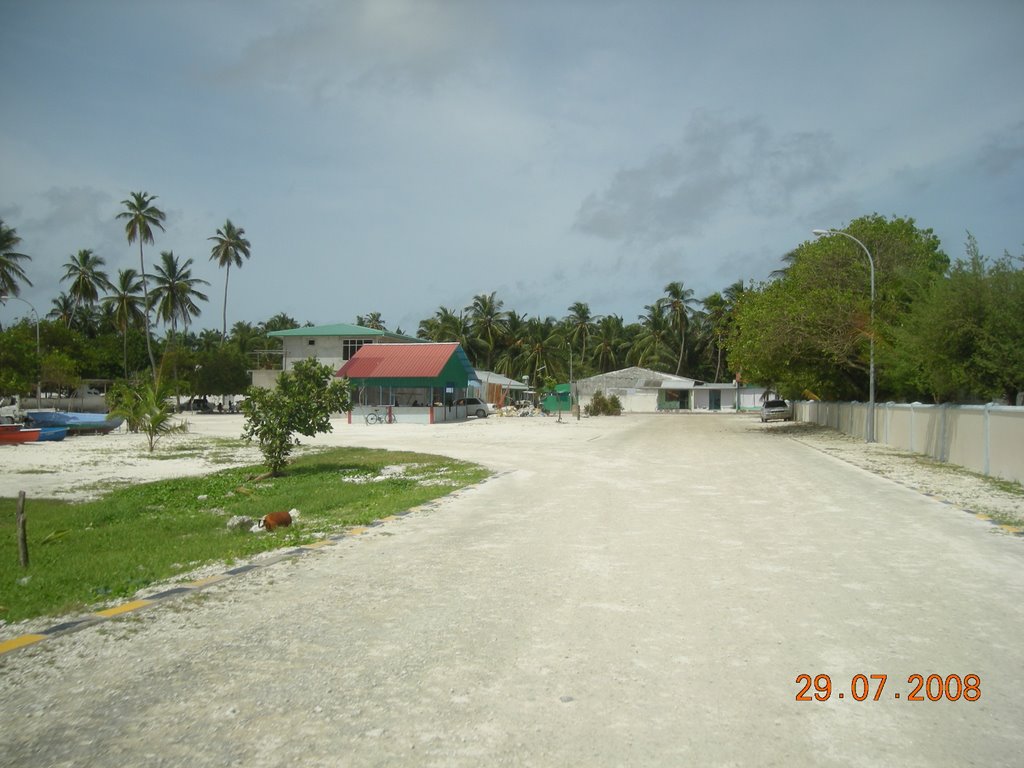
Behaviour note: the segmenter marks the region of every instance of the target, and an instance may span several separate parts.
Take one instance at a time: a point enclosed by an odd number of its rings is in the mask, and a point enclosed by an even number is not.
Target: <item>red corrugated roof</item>
[[[431,378],[439,375],[457,348],[457,343],[385,344],[365,344],[336,372],[336,376],[357,379],[380,378]]]

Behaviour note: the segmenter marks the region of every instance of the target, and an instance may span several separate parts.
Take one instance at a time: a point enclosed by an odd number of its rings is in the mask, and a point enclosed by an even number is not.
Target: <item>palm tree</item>
[[[196,288],[200,285],[210,285],[207,281],[192,277],[191,271],[192,259],[187,259],[182,265],[172,251],[162,251],[161,256],[161,263],[155,267],[153,302],[158,318],[171,327],[171,337],[178,346],[177,331],[179,319],[186,332],[191,319],[200,315],[201,311],[196,301],[207,301],[208,297]],[[177,404],[180,410],[180,395],[178,391],[178,354],[173,355],[173,371]]]
[[[7,226],[0,218],[0,293],[15,297],[20,295],[20,282],[32,286],[25,272],[18,262],[24,260],[31,261],[31,257],[13,250],[21,243],[21,239],[14,228]]]
[[[238,321],[233,324],[229,338],[230,343],[234,346],[244,355],[248,355],[261,341],[263,336],[261,328],[258,326],[246,321]]]
[[[528,321],[526,317],[510,310],[506,313],[505,326],[505,332],[502,338],[502,348],[496,359],[495,371],[510,378],[519,378],[525,369],[523,361],[527,340],[527,325]]]
[[[60,281],[71,280],[68,291],[75,303],[75,312],[84,305],[88,307],[94,304],[99,300],[101,292],[105,292],[112,287],[107,274],[102,268],[105,264],[105,260],[90,249],[81,249],[64,264],[65,272]]]
[[[666,301],[663,297],[651,305],[645,305],[646,313],[639,316],[641,323],[641,329],[630,350],[629,359],[634,365],[662,370],[671,364],[672,353],[671,344],[674,334],[672,323],[666,308]]]
[[[357,315],[355,324],[362,327],[383,331],[386,330],[385,323],[382,318],[382,313],[378,312],[372,312],[365,316]]]
[[[237,227],[228,219],[223,227],[217,230],[216,235],[207,239],[216,242],[211,251],[210,259],[216,261],[220,267],[226,269],[223,317],[222,339],[227,340],[226,312],[229,276],[232,264],[240,268],[243,262],[243,257],[250,258],[251,243],[244,237],[245,229]]]
[[[471,304],[464,309],[469,315],[469,320],[475,339],[476,346],[486,352],[483,361],[483,367],[490,371],[495,358],[496,346],[505,334],[507,330],[505,323],[506,314],[503,310],[503,301],[496,299],[496,291],[489,294],[480,294],[475,296]]]
[[[208,301],[207,295],[197,290],[197,286],[210,284],[206,280],[192,277],[191,267],[194,260],[188,259],[182,264],[172,251],[162,251],[161,256],[161,263],[155,267],[153,302],[158,318],[171,326],[172,333],[176,334],[179,319],[185,332],[191,320],[202,313],[196,301]]]
[[[145,305],[142,293],[143,289],[143,282],[135,270],[129,269],[119,270],[117,283],[111,286],[111,294],[103,299],[103,303],[113,309],[116,324],[123,337],[123,358],[125,379],[129,377],[127,357],[127,342],[129,329],[144,324],[146,313],[142,310]]]
[[[441,306],[432,317],[420,321],[416,337],[435,342],[447,342],[457,340],[462,323],[461,313],[457,314],[452,309]]]
[[[725,348],[725,342],[731,330],[733,313],[738,300],[745,290],[742,280],[733,283],[721,292],[715,292],[701,300],[706,312],[710,342],[710,350],[715,357],[715,369],[714,382],[719,382],[722,369],[722,354]]]
[[[620,368],[624,358],[624,354],[627,343],[627,337],[622,317],[614,314],[602,317],[598,322],[594,336],[594,346],[592,354],[597,367],[603,374]]]
[[[694,291],[684,287],[683,282],[675,281],[665,286],[664,290],[667,296],[666,306],[677,331],[679,340],[679,351],[676,366],[675,374],[680,376],[686,349],[686,333],[690,315],[696,303],[693,299]]]
[[[75,302],[73,298],[66,293],[61,292],[58,297],[52,300],[52,308],[47,315],[49,319],[61,322],[67,327],[69,327],[75,310]]]
[[[547,377],[559,379],[564,373],[559,352],[564,343],[564,338],[556,321],[550,317],[543,319],[536,317],[527,321],[522,363],[530,375],[531,382],[536,382],[542,368]]]
[[[581,350],[579,359],[581,368],[585,364],[588,339],[595,331],[598,318],[592,315],[588,304],[584,302],[574,302],[568,309],[569,314],[562,320],[565,325],[567,338],[572,346],[581,341]]]
[[[153,201],[158,198],[145,192],[131,192],[130,197],[120,203],[126,207],[116,218],[125,220],[125,232],[129,245],[138,240],[140,255],[140,272],[145,302],[144,306],[146,345],[153,376],[156,383],[158,374],[152,348],[149,318],[150,305],[143,250],[143,243],[154,244],[153,227],[165,230],[162,223],[166,217],[164,213],[153,205]]]

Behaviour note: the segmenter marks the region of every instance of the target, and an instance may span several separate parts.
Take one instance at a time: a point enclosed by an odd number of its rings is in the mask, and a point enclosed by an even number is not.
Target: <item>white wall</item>
[[[875,422],[876,441],[898,448],[924,454],[987,475],[1024,483],[1024,408],[1014,406],[986,405],[940,405],[883,403],[876,405]],[[865,438],[869,406],[865,403],[829,403],[812,401],[794,403],[794,416],[796,420],[828,426],[856,437]]]

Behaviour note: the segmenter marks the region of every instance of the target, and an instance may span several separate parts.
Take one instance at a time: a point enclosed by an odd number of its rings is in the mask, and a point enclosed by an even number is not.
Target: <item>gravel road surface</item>
[[[317,552],[239,576],[202,592],[0,657],[0,764],[15,766],[366,766],[1020,766],[1024,748],[1024,542],[955,508],[834,458],[748,416],[608,417],[557,424],[551,419],[494,419],[437,427],[343,425],[317,442],[409,448],[480,461],[499,474],[475,488]],[[950,677],[976,676],[981,683],[954,700],[930,701],[925,684],[914,702],[912,675]],[[797,701],[799,675],[830,675],[833,690],[828,701]],[[870,684],[868,700],[854,701],[857,674]],[[873,675],[888,675],[879,700]]]

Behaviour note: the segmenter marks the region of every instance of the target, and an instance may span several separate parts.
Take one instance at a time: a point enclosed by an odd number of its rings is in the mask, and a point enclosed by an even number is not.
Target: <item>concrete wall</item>
[[[999,478],[1024,483],[1024,408],[1015,406],[985,405],[938,405],[885,403],[876,405],[875,436],[877,441],[897,448],[927,455],[939,460],[962,466],[972,471]],[[796,420],[828,426],[855,437],[865,438],[869,406],[864,403],[829,403],[812,401],[794,403],[794,416]]]

